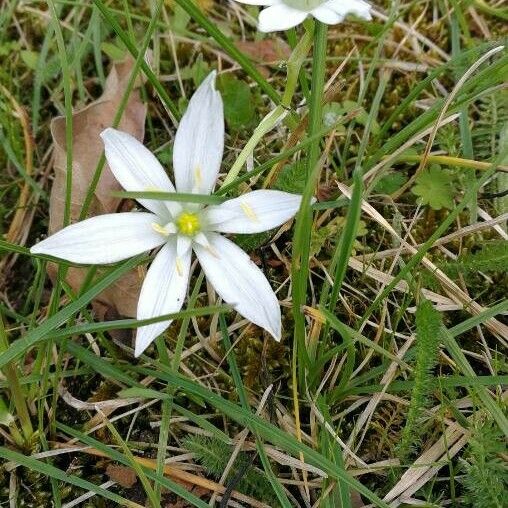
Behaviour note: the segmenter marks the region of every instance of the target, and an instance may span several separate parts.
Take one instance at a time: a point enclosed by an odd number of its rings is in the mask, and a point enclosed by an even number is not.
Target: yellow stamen
[[[199,232],[201,227],[200,221],[198,215],[193,213],[184,212],[178,217],[176,221],[176,225],[180,233],[187,236],[192,236]]]
[[[199,186],[201,185],[202,181],[202,173],[201,168],[198,164],[194,169],[194,171],[195,183]]]
[[[164,227],[157,223],[152,223],[151,225],[153,230],[158,233],[161,234],[166,237],[170,235],[170,232]]]
[[[176,260],[176,268],[179,276],[183,276],[183,265],[180,257],[177,257]]]
[[[258,222],[259,220],[256,214],[250,205],[244,202],[243,201],[240,205],[243,211],[248,218],[253,221]]]

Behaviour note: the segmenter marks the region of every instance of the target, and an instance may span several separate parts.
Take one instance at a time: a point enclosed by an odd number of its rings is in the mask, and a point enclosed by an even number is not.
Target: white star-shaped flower
[[[258,29],[263,32],[269,32],[285,30],[289,29],[301,23],[310,15],[322,22],[331,25],[341,23],[348,14],[353,14],[359,17],[367,20],[371,20],[370,7],[369,3],[363,0],[235,0],[241,3],[252,5],[268,6],[260,12],[259,19]]]
[[[180,311],[188,288],[192,251],[194,251],[209,281],[221,297],[247,319],[266,330],[278,341],[281,337],[281,315],[278,300],[265,276],[244,251],[219,233],[235,233],[246,234],[262,232],[279,226],[293,217],[299,208],[301,196],[273,190],[257,190],[214,206],[147,199],[137,200],[149,211],[108,214],[95,217],[70,225],[32,247],[33,254],[45,254],[80,264],[106,264],[115,263],[146,251],[161,247],[149,268],[140,293],[137,311],[137,319],[146,319]],[[181,193],[211,194],[219,173],[224,147],[224,123],[222,98],[215,88],[215,71],[206,78],[192,98],[178,128],[174,144],[173,161],[176,189]],[[114,175],[126,191],[157,191],[175,192],[175,188],[155,156],[131,135],[108,127],[101,135],[105,145],[106,158]],[[169,320],[138,328],[134,355],[139,356],[169,325]]]

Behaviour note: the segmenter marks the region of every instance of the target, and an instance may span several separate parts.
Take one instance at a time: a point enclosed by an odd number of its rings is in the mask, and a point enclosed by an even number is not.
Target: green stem
[[[21,386],[19,382],[15,365],[11,361],[4,366],[3,371],[7,381],[21,426],[22,432],[23,432],[24,442],[28,444],[31,440],[34,432],[30,416],[24,395]],[[4,352],[9,348],[9,344],[2,317],[0,312],[0,353]],[[12,435],[18,443],[19,437],[16,427],[11,427],[11,431],[17,431]]]
[[[65,202],[63,222],[63,226],[67,226],[70,222],[70,218],[72,197],[72,190],[73,170],[72,166],[73,154],[73,133],[72,110],[72,93],[70,69],[69,61],[63,36],[59,21],[58,14],[53,0],[48,0],[48,4],[51,15],[51,20],[55,34],[57,44],[61,62],[64,93],[65,114],[66,122],[66,175]]]
[[[287,113],[283,106],[277,106],[276,108],[266,115],[259,125],[255,129],[253,134],[235,161],[225,178],[221,188],[231,184],[236,179],[247,160],[254,150],[257,145],[264,136],[267,133],[274,128],[281,118]]]
[[[463,157],[470,160],[474,159],[474,155],[472,135],[469,123],[470,116],[468,104],[465,104],[460,107],[459,125],[461,142],[461,150]],[[459,15],[461,12],[460,8],[454,0],[454,11],[451,17],[451,36],[452,55],[455,56],[461,54],[461,39],[463,35],[459,27]],[[469,223],[473,224],[477,222],[478,214],[478,196],[475,196],[469,206]],[[464,174],[465,185],[469,187],[475,184],[476,178],[476,173],[474,171]],[[460,68],[455,71],[455,81],[458,82],[465,71],[466,73],[466,68]]]
[[[122,450],[131,467],[135,472],[141,483],[145,492],[150,508],[156,508],[161,506],[157,498],[150,482],[148,479],[144,469],[136,460],[136,459],[116,428],[108,419],[104,413],[100,412],[104,422],[112,435],[113,438]]]
[[[231,184],[237,177],[248,158],[254,151],[255,148],[265,134],[271,131],[287,114],[289,109],[298,84],[298,78],[303,64],[312,44],[312,30],[306,32],[303,37],[294,49],[287,63],[287,77],[285,90],[281,100],[281,104],[265,116],[261,122],[256,128],[252,136],[247,143],[226,176],[221,188]]]
[[[285,89],[282,99],[282,105],[288,108],[291,106],[292,99],[296,90],[302,66],[312,46],[313,38],[313,25],[304,35],[294,48],[291,55],[288,60],[287,65],[287,77]]]
[[[293,281],[293,312],[295,324],[294,333],[293,366],[300,365],[299,379],[301,386],[303,383],[305,366],[308,362],[305,341],[305,318],[301,308],[306,304],[307,282],[309,271],[309,263],[312,216],[311,202],[319,176],[320,139],[316,139],[309,147],[307,154],[307,182],[302,197],[301,206],[296,218],[295,230],[293,246],[292,275]],[[308,136],[313,136],[319,131],[322,125],[323,98],[326,66],[327,32],[327,26],[320,22],[316,22],[314,36],[313,64],[312,73],[312,84],[309,108],[309,121]]]

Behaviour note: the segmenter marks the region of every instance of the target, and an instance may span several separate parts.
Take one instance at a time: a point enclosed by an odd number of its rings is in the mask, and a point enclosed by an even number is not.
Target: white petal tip
[[[269,331],[269,332],[273,339],[277,342],[281,342],[281,333],[279,332],[278,334],[271,331]]]
[[[117,131],[113,128],[109,127],[110,128],[107,128],[100,133],[100,137],[103,139],[105,139],[110,135],[115,133]]]
[[[47,255],[55,257],[58,257],[58,253],[56,253],[50,249],[44,247],[45,240],[42,240],[42,241],[34,245],[30,248],[30,253],[36,255],[42,254],[43,255]]]
[[[257,28],[259,32],[264,33],[270,33],[278,31],[284,31],[284,29],[280,28],[275,28],[269,25],[264,21],[259,19]]]
[[[151,345],[160,334],[163,330],[158,327],[158,323],[153,325],[148,325],[138,328],[136,333],[134,357],[137,358]],[[142,318],[138,316],[138,319],[142,319]]]
[[[209,73],[209,74],[205,79],[202,84],[206,84],[205,83],[210,86],[210,88],[214,91],[216,91],[216,85],[215,87],[216,82],[217,72],[218,71],[214,70]]]
[[[140,335],[139,330],[135,341],[135,346],[134,357],[137,358],[144,352],[155,339],[157,337],[148,337],[144,334],[142,334],[146,336],[140,337]]]

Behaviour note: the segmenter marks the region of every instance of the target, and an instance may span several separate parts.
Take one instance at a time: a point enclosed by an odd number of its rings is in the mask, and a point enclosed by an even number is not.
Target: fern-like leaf
[[[224,444],[225,443],[215,438],[197,435],[186,438],[184,442],[184,447],[195,455],[196,460],[203,466],[207,473],[218,479],[222,475],[233,452],[233,448]],[[239,472],[245,471],[239,482],[235,485],[235,489],[245,494],[268,503],[271,506],[277,507],[279,504],[274,494],[269,481],[263,473],[252,465],[251,466],[249,457],[244,454],[240,454],[235,461],[227,479],[232,480]]]
[[[481,250],[473,253],[467,253],[459,257],[457,261],[444,264],[442,268],[448,275],[453,277],[459,274],[468,275],[479,271],[488,272],[508,272],[508,242],[502,240],[489,242],[484,244]]]
[[[506,508],[508,496],[508,469],[501,457],[506,450],[504,438],[499,429],[493,422],[488,422],[474,429],[465,458],[461,461],[466,473],[461,480],[466,490],[465,501],[473,508]]]
[[[416,362],[414,370],[414,383],[405,427],[404,427],[399,448],[399,454],[402,460],[406,459],[416,445],[418,440],[417,436],[422,413],[428,402],[428,398],[432,385],[432,370],[436,364],[440,339],[442,320],[441,314],[435,310],[429,301],[425,300],[418,307],[416,314],[417,339],[416,348]]]

